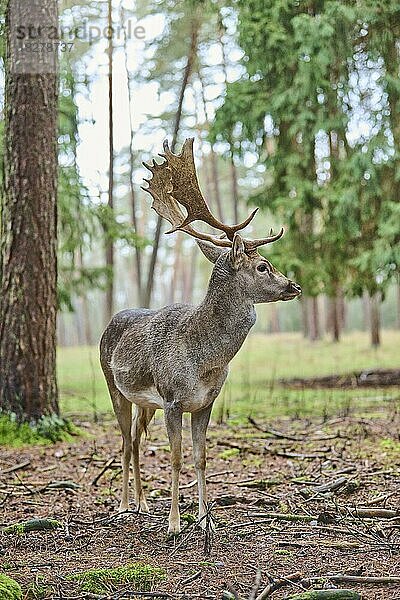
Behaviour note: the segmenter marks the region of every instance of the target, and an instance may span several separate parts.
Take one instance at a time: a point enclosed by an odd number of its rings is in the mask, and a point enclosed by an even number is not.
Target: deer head
[[[273,302],[279,300],[290,300],[301,294],[301,288],[282,274],[265,258],[258,253],[258,247],[271,243],[281,238],[284,232],[283,228],[275,236],[271,230],[269,237],[254,240],[243,238],[238,232],[245,228],[253,219],[258,209],[254,210],[244,222],[231,226],[220,222],[212,215],[199,187],[193,155],[193,138],[188,138],[184,143],[180,154],[176,155],[169,150],[168,142],[164,141],[164,151],[160,156],[165,159],[163,163],[142,164],[153,174],[150,180],[144,179],[150,185],[145,189],[153,198],[152,208],[173,226],[167,233],[180,230],[194,237],[203,253],[215,265],[211,280],[222,279],[233,282],[236,293],[254,303]],[[193,221],[201,221],[224,234],[219,236],[197,231],[192,226]],[[187,214],[183,213],[182,206],[186,209]]]

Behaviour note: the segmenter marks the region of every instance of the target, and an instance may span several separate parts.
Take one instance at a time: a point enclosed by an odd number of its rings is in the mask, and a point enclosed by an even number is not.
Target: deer
[[[182,413],[190,413],[193,458],[198,488],[198,524],[204,529],[210,523],[206,487],[206,435],[213,405],[227,377],[230,362],[240,349],[256,320],[255,304],[291,300],[302,294],[300,286],[283,275],[258,251],[259,247],[276,241],[282,237],[284,230],[261,239],[246,239],[238,233],[251,222],[258,209],[254,210],[242,223],[230,226],[219,221],[210,211],[198,183],[193,150],[194,138],[184,141],[180,154],[171,152],[168,142],[164,142],[161,163],[144,164],[153,177],[144,180],[149,187],[143,187],[152,197],[152,208],[173,227],[167,233],[182,231],[194,237],[202,253],[214,265],[204,299],[198,306],[175,304],[158,309],[139,308],[122,310],[113,317],[103,333],[100,344],[100,360],[117,420],[122,434],[122,494],[119,511],[129,511],[128,494],[131,458],[133,462],[134,487],[136,510],[149,512],[141,481],[139,454],[140,441],[157,409],[163,409],[170,448],[171,480],[171,503],[168,522],[168,535],[176,535],[180,533],[179,480],[182,463]],[[207,225],[220,233],[205,233],[192,227],[195,220]]]

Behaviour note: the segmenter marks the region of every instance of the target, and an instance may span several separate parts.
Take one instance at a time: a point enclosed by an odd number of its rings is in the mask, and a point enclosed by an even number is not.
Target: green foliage
[[[76,97],[76,75],[65,59],[61,63],[59,106],[59,125],[58,148],[59,165],[58,176],[58,221],[59,225],[58,246],[58,304],[61,309],[73,311],[72,297],[83,295],[87,290],[96,288],[105,289],[111,274],[107,268],[102,266],[84,264],[84,258],[96,245],[99,239],[106,240],[119,241],[131,247],[147,243],[134,233],[131,224],[123,221],[120,216],[103,203],[91,197],[82,180],[77,162],[77,147],[79,139],[78,129],[79,119]]]
[[[315,295],[324,292],[331,296],[341,287],[350,295],[361,295],[365,289],[371,294],[385,289],[399,268],[399,194],[400,188],[398,146],[400,139],[400,90],[398,77],[400,62],[397,45],[400,35],[397,10],[390,4],[326,2],[304,3],[269,0],[238,0],[238,41],[244,52],[242,63],[245,73],[238,81],[228,84],[224,103],[217,113],[209,136],[211,143],[219,140],[228,142],[233,130],[236,137],[235,146],[239,153],[251,149],[266,167],[265,185],[253,195],[252,202],[269,209],[286,224],[290,234],[267,253],[300,282],[306,295]],[[357,117],[364,123],[364,130],[354,132]]]
[[[0,596],[2,600],[22,600],[22,590],[20,585],[14,580],[4,574],[0,574]]]
[[[71,440],[71,435],[75,435],[78,431],[74,425],[67,419],[62,418],[56,415],[46,415],[41,417],[38,421],[30,423],[19,423],[15,414],[2,414],[0,410],[0,446],[17,447],[34,444],[46,444],[53,443],[64,440]]]
[[[133,585],[134,591],[151,591],[154,584],[165,579],[166,575],[163,569],[140,563],[133,564],[107,569],[93,569],[71,575],[67,577],[68,579],[78,581],[82,590],[88,592],[96,594],[106,594],[114,590],[116,585],[129,583]]]

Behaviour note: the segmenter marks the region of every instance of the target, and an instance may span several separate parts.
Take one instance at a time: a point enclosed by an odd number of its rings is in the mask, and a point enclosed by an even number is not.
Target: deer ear
[[[232,248],[230,252],[230,256],[231,262],[235,270],[238,270],[242,265],[246,259],[245,249],[243,240],[241,236],[237,233],[235,233],[232,244]]]
[[[196,239],[197,244],[201,250],[204,255],[210,262],[215,263],[221,254],[225,253],[227,250],[222,247],[218,247],[209,242],[201,240]]]

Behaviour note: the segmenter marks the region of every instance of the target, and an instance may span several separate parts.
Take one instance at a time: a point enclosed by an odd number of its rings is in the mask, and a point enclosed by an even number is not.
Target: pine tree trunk
[[[370,306],[369,295],[367,291],[368,290],[364,290],[362,298],[362,313],[363,317],[362,322],[363,326],[363,330],[366,331],[368,330],[370,321]]]
[[[108,190],[108,205],[111,215],[114,209],[113,200],[114,174],[114,154],[113,131],[113,42],[112,37],[110,34],[108,45],[108,98],[109,130],[108,135],[109,141],[109,167]],[[108,238],[108,233],[106,230],[105,234],[106,238],[105,247],[105,259],[108,272],[108,282],[106,290],[105,307],[105,322],[107,323],[111,318],[113,314],[114,280],[114,245],[112,240]],[[108,26],[110,32],[112,29],[112,0],[108,0]]]
[[[309,304],[308,308],[309,328],[309,340],[314,341],[320,339],[319,311],[318,301],[318,297],[311,297],[307,299]]]
[[[370,322],[371,344],[374,347],[378,347],[380,344],[380,294],[376,293],[370,296]]]
[[[58,413],[58,403],[56,377],[56,284],[57,274],[56,251],[57,222],[56,199],[57,171],[57,108],[58,78],[56,72],[56,57],[52,58],[53,64],[24,72],[20,62],[16,63],[13,19],[16,11],[23,20],[17,24],[35,23],[34,9],[40,8],[46,16],[46,24],[57,28],[57,0],[41,0],[40,7],[29,5],[21,0],[9,0],[6,15],[6,26],[8,53],[6,63],[5,146],[4,166],[5,178],[1,209],[0,308],[0,394],[2,410],[15,413],[20,420],[35,420],[46,414]]]
[[[331,315],[332,337],[333,342],[339,342],[340,338],[340,317],[339,306],[337,297],[335,297],[330,299],[331,301],[330,305],[331,309]]]
[[[302,323],[302,331],[304,338],[308,338],[309,336],[309,325],[308,310],[308,306],[307,297],[301,295],[300,299]]]
[[[218,171],[218,155],[214,151],[213,147],[211,147],[210,159],[211,165],[212,175],[213,193],[217,210],[218,219],[222,222],[225,222],[219,184]]]
[[[236,166],[234,162],[233,155],[230,159],[231,175],[232,192],[233,210],[233,217],[234,223],[239,223],[239,195],[238,188],[237,173]]]
[[[270,331],[275,334],[281,332],[281,328],[280,323],[278,307],[276,304],[271,304],[270,307]]]

